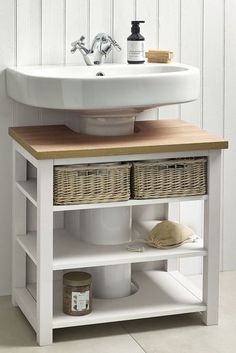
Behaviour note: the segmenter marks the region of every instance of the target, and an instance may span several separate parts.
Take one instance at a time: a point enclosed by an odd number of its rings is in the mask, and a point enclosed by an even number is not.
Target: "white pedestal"
[[[83,117],[81,115],[79,123],[79,132],[84,133],[89,135],[102,136],[123,136],[130,135],[134,133],[134,128],[135,116],[107,117],[87,117],[89,116]]]
[[[126,243],[131,239],[132,207],[119,207],[121,208],[101,209],[81,211],[81,240],[90,244],[103,245],[110,245]],[[93,292],[95,297],[100,298],[116,298],[128,296],[131,292],[131,267],[130,263],[125,265],[107,266],[89,269],[93,277]]]
[[[131,207],[125,207],[121,208],[103,209],[81,211],[81,240],[91,244],[104,245],[119,244],[126,243],[131,240],[131,233],[132,211]],[[121,265],[92,268],[90,271],[93,277],[93,293],[96,298],[116,298],[125,297],[131,294],[131,264]],[[134,133],[134,124],[135,118],[132,116],[94,117],[81,117],[79,126],[80,132],[90,135],[115,136],[120,136],[129,135]]]

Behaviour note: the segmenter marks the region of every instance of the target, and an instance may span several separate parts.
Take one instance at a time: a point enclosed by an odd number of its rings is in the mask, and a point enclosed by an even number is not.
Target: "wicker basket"
[[[54,205],[67,205],[85,203],[94,203],[110,201],[117,201],[128,200],[130,197],[130,174],[131,164],[128,163],[124,164],[102,164],[91,166],[78,165],[54,167]]]
[[[207,158],[201,158],[174,159],[145,162],[133,162],[132,185],[132,194],[133,198],[138,199],[158,198],[197,195],[204,195],[207,191]]]

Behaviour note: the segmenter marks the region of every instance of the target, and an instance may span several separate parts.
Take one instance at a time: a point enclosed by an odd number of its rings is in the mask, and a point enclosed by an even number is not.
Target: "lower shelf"
[[[132,252],[127,250],[127,244],[113,245],[96,245],[85,243],[74,237],[65,229],[56,229],[54,232],[53,268],[53,270],[60,270],[81,268],[99,266],[135,263],[167,260],[173,258],[177,258],[203,256],[207,256],[207,250],[204,248],[202,239],[196,242],[183,244],[182,246],[163,250],[150,247],[142,244],[145,250],[142,252]],[[17,236],[17,241],[34,263],[37,265],[37,237],[35,232],[30,232],[32,233]],[[157,221],[146,221],[133,224],[133,239],[142,238],[157,224]]]
[[[148,271],[144,272],[135,272],[132,277],[134,282],[140,289],[134,294],[128,297],[119,299],[93,299],[93,311],[88,315],[80,317],[76,317],[65,315],[62,311],[62,289],[61,282],[54,283],[54,305],[53,328],[59,328],[103,323],[145,318],[156,317],[193,312],[201,312],[206,310],[206,305],[202,302],[197,289],[196,291],[191,283],[183,276],[177,272],[153,271]],[[32,296],[35,296],[35,287],[30,286],[29,289]],[[25,305],[19,307],[24,311]]]

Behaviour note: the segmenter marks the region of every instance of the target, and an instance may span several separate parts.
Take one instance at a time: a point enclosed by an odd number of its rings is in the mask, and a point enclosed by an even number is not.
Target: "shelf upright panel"
[[[40,346],[52,344],[53,340],[52,333],[53,305],[53,160],[43,160],[39,162],[37,173],[37,200],[38,204],[37,213],[37,340]]]
[[[167,219],[171,221],[179,223],[180,221],[180,201],[177,202],[173,203],[170,203],[172,202],[166,204],[165,208],[166,218]],[[180,267],[180,258],[174,258],[165,261],[165,270],[169,272],[170,271],[179,271]]]
[[[25,288],[26,284],[26,254],[24,250],[20,246],[17,241],[17,235],[26,233],[26,223],[27,201],[26,197],[17,188],[16,184],[18,180],[25,181],[27,177],[27,162],[25,158],[20,154],[16,151],[15,145],[13,145],[13,208],[13,215],[12,234],[13,238],[12,245],[13,249],[12,254],[12,302],[15,306],[19,305],[16,299],[16,292],[17,288]]]
[[[221,158],[222,152],[219,150],[214,150],[210,152],[208,159],[208,198],[205,202],[204,209],[204,247],[208,252],[208,256],[205,257],[203,261],[203,300],[207,307],[207,311],[203,313],[203,320],[206,325],[218,325],[218,313],[219,291],[219,285],[220,255],[219,257],[220,249],[221,217]]]
[[[37,180],[31,179],[30,179],[26,181],[20,181],[16,183],[16,186],[34,206],[37,207]]]

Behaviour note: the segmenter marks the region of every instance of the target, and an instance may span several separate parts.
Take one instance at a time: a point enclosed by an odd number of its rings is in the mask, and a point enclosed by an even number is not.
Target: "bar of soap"
[[[168,63],[172,61],[173,57],[173,53],[172,51],[164,50],[149,50],[149,51],[145,53],[146,57],[148,60],[148,62],[154,62],[158,63],[159,62],[164,63]]]
[[[148,234],[146,239],[148,245],[154,247],[162,249],[166,249],[179,246],[184,243],[192,240],[194,234],[191,229],[183,225],[170,221],[163,221],[156,225]]]

